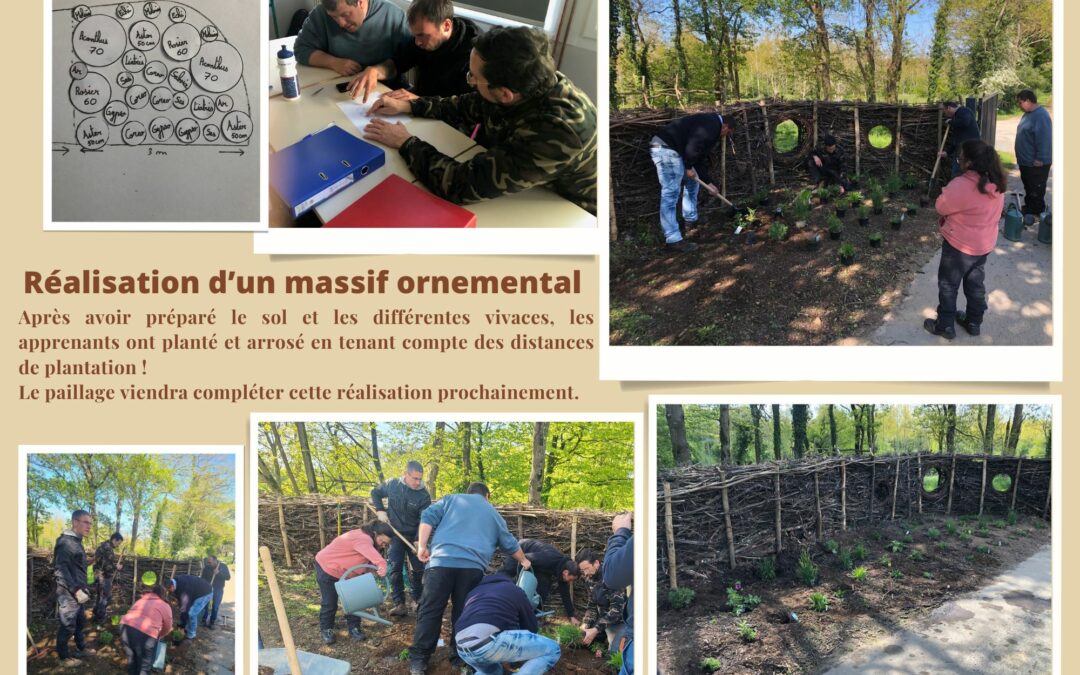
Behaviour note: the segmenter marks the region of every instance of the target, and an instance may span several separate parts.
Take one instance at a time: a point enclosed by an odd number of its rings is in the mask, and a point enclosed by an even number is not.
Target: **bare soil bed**
[[[997,517],[963,517],[949,519],[930,515],[920,519],[898,520],[830,536],[839,548],[850,552],[861,544],[866,557],[852,561],[854,567],[865,566],[865,579],[857,581],[824,542],[809,549],[820,576],[812,588],[795,576],[800,551],[786,551],[776,560],[776,579],[761,581],[753,564],[733,571],[680,568],[679,575],[696,594],[690,607],[674,610],[665,592],[658,593],[658,666],[665,675],[692,673],[821,673],[831,660],[864,643],[922,621],[934,609],[953,597],[978,588],[1002,570],[1018,563],[1051,540],[1048,523],[1038,518],[1020,516],[1014,525]],[[739,580],[745,594],[759,595],[763,603],[737,618],[729,609],[727,590]],[[736,624],[744,619],[758,631],[754,642],[743,641]],[[810,595],[818,591],[828,597],[828,610],[820,612],[811,609]],[[707,668],[701,664],[705,659],[716,659]]]
[[[621,240],[610,245],[610,344],[617,345],[821,345],[871,334],[889,308],[898,303],[917,273],[940,246],[936,215],[931,204],[906,217],[899,231],[891,228],[890,219],[909,203],[918,205],[920,194],[925,197],[925,187],[905,191],[885,202],[883,214],[872,216],[868,226],[860,226],[851,208],[842,219],[844,228],[841,241],[831,241],[824,222],[834,211],[833,203],[816,206],[803,229],[796,228],[789,216],[781,218],[790,228],[785,241],[772,241],[767,234],[777,205],[788,206],[792,193],[776,192],[767,206],[756,206],[761,218],[756,226],[735,235],[736,222],[703,191],[699,195],[700,219],[687,238],[700,246],[695,252],[681,254],[668,251],[659,237],[658,214],[641,215],[641,223],[620,223],[620,231],[650,233],[636,240]],[[838,248],[848,242],[856,248],[855,264],[841,265]],[[869,234],[880,231],[884,240],[879,248],[870,248]],[[820,248],[812,251],[809,243],[815,233],[821,236]]]

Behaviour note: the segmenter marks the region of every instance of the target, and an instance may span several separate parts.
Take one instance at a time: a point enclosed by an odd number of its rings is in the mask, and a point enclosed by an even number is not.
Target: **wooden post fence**
[[[978,515],[981,517],[983,514],[987,472],[987,460],[984,454],[982,464],[982,473],[980,494]]]
[[[671,503],[671,487],[669,482],[664,482],[665,508],[665,530],[668,548],[669,568],[669,584],[672,590],[677,588],[676,550],[673,529],[673,519]]]
[[[823,537],[823,519],[821,505],[819,481],[819,473],[815,470],[814,475],[815,503],[816,511],[817,539],[820,541]]]
[[[775,176],[773,158],[773,145],[771,129],[768,119],[766,103],[762,100],[758,102],[762,112],[766,144],[769,149],[768,156],[769,184],[771,187],[775,186]]]
[[[857,102],[854,107],[854,128],[855,150],[855,174],[858,176],[861,172],[861,135],[860,130],[859,107]]]
[[[847,485],[846,464],[846,460],[842,460],[840,465],[841,477],[841,525],[842,531],[847,531]]]
[[[138,558],[136,558],[133,563],[133,572],[134,578],[137,582],[138,576]],[[136,600],[136,591],[138,584],[133,582],[132,589],[132,597],[131,604],[134,604]]]
[[[736,557],[735,548],[730,510],[728,489],[726,485],[724,472],[722,468],[719,474],[722,485],[721,491],[722,503],[724,513],[725,529],[728,545],[729,567],[734,570],[736,566]]]
[[[782,551],[782,537],[781,494],[780,467],[778,463],[774,477],[775,499],[775,552],[779,555]]]
[[[949,474],[949,484],[947,504],[946,515],[950,515],[953,501],[953,493],[956,465],[955,451],[952,456],[951,468]]]
[[[292,567],[292,559],[288,540],[282,495],[278,494],[278,506],[279,526],[281,533],[285,558],[287,567]]]
[[[1022,457],[1018,457],[1015,478],[1013,482],[1013,492],[1010,505],[1010,511],[1015,511],[1016,501],[1020,478],[1022,459]]]
[[[751,139],[748,120],[748,117],[745,106],[742,110],[743,121],[743,125],[746,141],[746,154],[753,193],[758,191],[758,186],[755,173],[753,169],[752,158],[752,150]]]
[[[923,511],[922,497],[924,482],[921,458],[922,452],[920,451],[917,456],[917,461],[918,465],[917,472],[917,483],[916,487],[917,497],[917,512],[921,515]]]
[[[894,473],[894,482],[892,494],[891,515],[891,520],[895,520],[896,516],[896,507],[898,490],[900,467],[900,459],[897,457]]]
[[[900,170],[901,143],[902,139],[901,127],[902,117],[902,108],[898,103],[897,108],[897,115],[895,140],[895,148],[894,152],[895,158],[895,166],[894,171],[898,174]]]

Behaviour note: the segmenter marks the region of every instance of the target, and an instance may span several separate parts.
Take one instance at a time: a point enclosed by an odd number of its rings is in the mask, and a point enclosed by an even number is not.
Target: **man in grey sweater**
[[[1017,127],[1014,148],[1025,192],[1024,214],[1032,219],[1039,218],[1046,209],[1045,195],[1052,158],[1052,121],[1046,109],[1038,104],[1035,93],[1030,90],[1023,90],[1018,95],[1018,103],[1024,113]]]
[[[300,64],[331,69],[343,76],[354,76],[370,65],[381,64],[414,40],[403,11],[387,0],[321,0],[320,5],[314,9],[305,21],[295,41],[294,51]]]

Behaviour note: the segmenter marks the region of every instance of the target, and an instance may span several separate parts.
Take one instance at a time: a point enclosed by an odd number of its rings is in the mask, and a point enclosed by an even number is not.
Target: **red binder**
[[[323,226],[334,228],[476,228],[476,215],[435,196],[414,185],[397,175],[392,174]]]

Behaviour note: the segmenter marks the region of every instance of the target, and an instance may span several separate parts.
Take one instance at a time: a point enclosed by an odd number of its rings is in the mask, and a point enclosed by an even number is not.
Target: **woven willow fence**
[[[153,557],[134,557],[126,555],[122,558],[123,569],[117,572],[113,580],[110,606],[115,614],[117,608],[128,608],[137,598],[137,592],[141,585],[134,582],[147,572],[153,572],[156,579],[166,578],[174,574],[200,574],[202,570],[202,561],[198,559],[179,560]],[[51,551],[29,549],[27,555],[28,623],[37,623],[55,620],[56,610],[55,582]]]
[[[734,132],[723,145],[715,147],[708,161],[714,182],[726,196],[736,198],[766,188],[804,186],[809,180],[806,161],[822,135],[833,134],[846,156],[848,173],[864,176],[912,173],[925,182],[932,173],[946,121],[940,105],[906,105],[853,102],[783,101],[736,102],[725,106],[693,109],[663,109],[641,108],[613,112],[610,117],[611,179],[615,219],[621,230],[638,218],[657,214],[660,190],[649,151],[649,140],[656,132],[673,119],[705,110],[719,112],[734,124]],[[798,142],[793,150],[781,153],[774,146],[777,125],[789,120],[798,128]],[[891,134],[891,143],[883,149],[870,144],[870,131],[881,126]]]
[[[339,534],[357,528],[374,518],[374,512],[367,497],[349,496],[310,496],[281,498],[262,496],[259,503],[258,530],[259,545],[269,547],[274,558],[289,567],[310,567],[316,553]],[[572,557],[581,549],[590,548],[602,554],[611,533],[612,514],[587,510],[559,511],[524,505],[503,505],[495,507],[505,519],[511,531],[519,538],[539,539],[551,544]]]
[[[1015,511],[1045,518],[1049,516],[1051,464],[1047,459],[975,455],[918,454],[914,455],[819,457],[797,461],[746,466],[691,467],[661,474],[658,487],[658,575],[675,588],[678,569],[690,567],[704,572],[795,549],[855,526],[923,514],[1004,514]],[[924,478],[937,474],[937,486],[931,491],[924,489]]]

